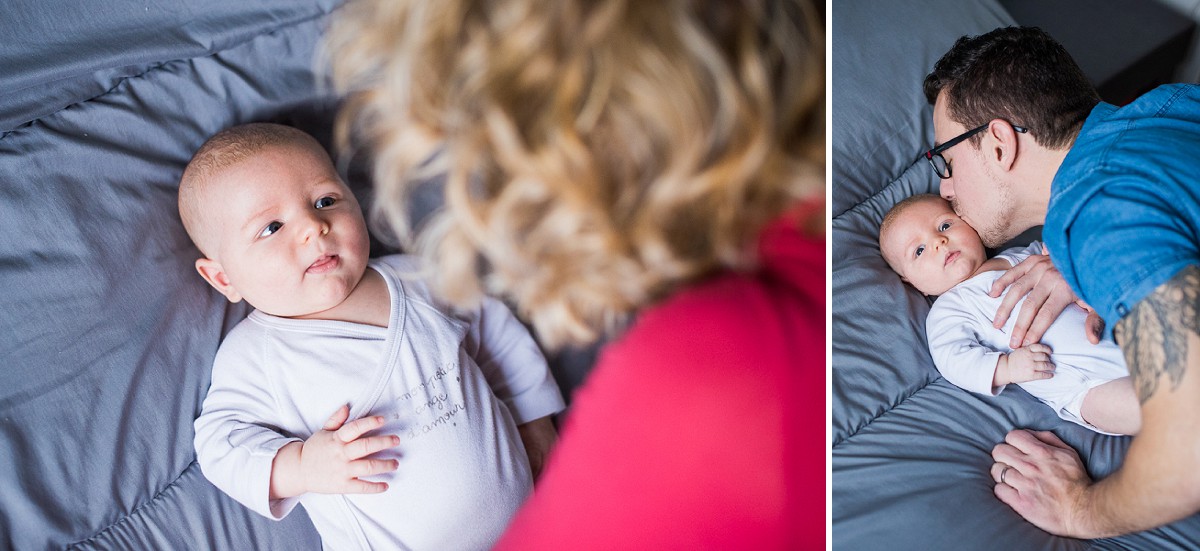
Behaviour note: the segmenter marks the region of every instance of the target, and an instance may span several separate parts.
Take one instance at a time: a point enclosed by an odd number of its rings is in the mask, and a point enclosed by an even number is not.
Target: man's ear
[[[1010,123],[1002,119],[993,119],[990,123],[987,131],[993,139],[992,150],[992,159],[999,163],[1000,167],[1005,171],[1011,170],[1019,150],[1019,146],[1017,134]]]
[[[195,265],[196,269],[206,282],[225,296],[231,303],[236,303],[242,300],[242,296],[237,291],[231,284],[221,264],[214,260],[207,258],[201,258],[196,260]]]

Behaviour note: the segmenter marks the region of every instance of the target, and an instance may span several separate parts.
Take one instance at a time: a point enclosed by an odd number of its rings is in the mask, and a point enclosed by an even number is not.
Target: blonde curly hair
[[[406,247],[430,260],[436,289],[453,303],[470,304],[485,291],[511,299],[548,347],[587,343],[623,325],[637,309],[717,270],[752,267],[755,239],[765,224],[799,199],[824,196],[824,37],[816,6],[808,0],[358,0],[345,5],[332,24],[326,44],[336,88],[349,96],[338,121],[339,144],[360,140],[373,151],[377,206]],[[420,183],[444,175],[445,207],[414,229],[407,207]]]

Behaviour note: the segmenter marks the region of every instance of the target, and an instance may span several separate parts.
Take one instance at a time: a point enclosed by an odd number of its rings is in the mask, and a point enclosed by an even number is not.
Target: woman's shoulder
[[[819,359],[823,371],[826,316],[826,241],[823,235],[804,228],[798,215],[781,217],[765,229],[759,239],[757,269],[747,272],[726,271],[680,289],[660,302],[643,310],[627,331],[610,344],[601,360],[605,363],[672,366],[685,361],[693,371],[707,365],[722,368],[731,364],[803,362],[805,358]]]
[[[752,366],[760,374],[765,375],[774,371],[773,367],[807,362],[811,359],[823,369],[825,312],[824,289],[820,289],[821,300],[814,299],[817,290],[794,287],[760,272],[752,274],[725,273],[683,289],[665,300],[644,310],[626,332],[609,343],[600,359],[602,367],[623,371],[625,366],[631,368],[630,376],[646,376],[692,378],[709,369],[727,377],[730,369]]]

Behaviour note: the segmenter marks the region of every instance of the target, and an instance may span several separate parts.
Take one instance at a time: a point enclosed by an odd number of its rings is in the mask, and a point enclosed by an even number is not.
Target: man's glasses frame
[[[925,152],[923,156],[925,157],[934,169],[935,173],[942,179],[950,178],[951,174],[951,168],[941,153],[964,141],[974,135],[986,129],[990,126],[990,121],[978,127],[970,130],[944,143]],[[1021,133],[1026,133],[1029,129],[1015,124],[1011,125],[1016,132]]]

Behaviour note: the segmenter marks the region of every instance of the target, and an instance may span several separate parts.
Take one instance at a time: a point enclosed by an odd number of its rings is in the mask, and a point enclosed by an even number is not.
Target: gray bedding
[[[199,254],[187,237],[176,210],[178,178],[193,152],[213,133],[233,125],[255,121],[281,122],[309,132],[328,147],[336,103],[315,62],[320,36],[341,0],[111,0],[101,4],[72,0],[6,0],[0,14],[0,156],[0,418],[0,549],[321,549],[320,540],[302,507],[279,523],[262,518],[221,493],[204,478],[195,461],[192,424],[208,388],[212,360],[222,336],[250,312],[245,303],[232,305],[200,279],[192,265]],[[551,355],[550,364],[566,396],[582,381],[594,361],[596,347]],[[338,158],[339,167],[364,206],[370,202],[369,158]],[[409,206],[417,219],[441,203],[436,180]],[[372,236],[372,257],[398,251]]]
[[[0,27],[0,195],[0,475],[0,549],[320,549],[319,540],[302,510],[278,523],[261,518],[220,493],[204,479],[194,460],[192,423],[207,388],[211,361],[222,334],[247,313],[244,305],[230,306],[195,274],[192,263],[197,254],[180,225],[175,205],[177,180],[186,161],[208,135],[233,124],[257,120],[281,121],[326,134],[334,103],[317,88],[312,67],[317,38],[337,0],[107,1],[11,0],[4,3]]]
[[[1013,427],[1049,429],[1080,451],[1092,476],[1101,478],[1119,467],[1131,439],[1100,435],[1064,421],[1023,391],[1013,388],[994,398],[974,396],[939,377],[925,345],[924,321],[930,303],[891,272],[878,253],[877,230],[884,213],[899,200],[917,192],[936,192],[936,176],[917,155],[932,144],[930,109],[919,90],[923,77],[957,37],[1012,24],[1011,18],[996,1],[920,0],[880,2],[853,0],[832,3],[832,184],[833,248],[832,463],[834,548],[839,550],[914,549],[1200,549],[1200,515],[1159,529],[1108,540],[1082,541],[1051,536],[1028,523],[994,497],[989,473],[991,448]]]

